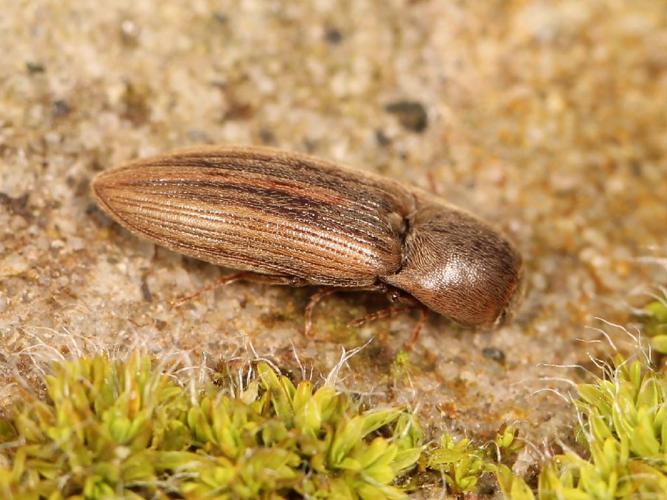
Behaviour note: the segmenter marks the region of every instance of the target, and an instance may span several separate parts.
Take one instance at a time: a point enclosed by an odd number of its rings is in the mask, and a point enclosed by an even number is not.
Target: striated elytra
[[[128,230],[167,248],[221,266],[263,275],[269,281],[296,286],[312,285],[407,294],[434,311],[467,326],[494,324],[505,316],[519,291],[522,271],[522,258],[510,242],[500,233],[476,217],[425,192],[389,179],[300,154],[256,147],[204,147],[135,161],[97,175],[91,185],[100,207]]]

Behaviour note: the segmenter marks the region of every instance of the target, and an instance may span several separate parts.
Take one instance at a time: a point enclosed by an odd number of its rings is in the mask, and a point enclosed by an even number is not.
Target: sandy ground
[[[489,1],[472,2],[375,0],[293,2],[256,0],[118,1],[101,6],[97,0],[0,0],[0,378],[4,400],[14,395],[16,373],[31,380],[34,362],[89,349],[120,352],[143,347],[159,357],[177,350],[214,369],[230,358],[267,357],[297,376],[301,365],[317,380],[335,366],[343,352],[373,340],[340,371],[339,387],[367,397],[369,404],[404,403],[416,408],[433,434],[443,429],[485,441],[505,422],[516,423],[530,444],[519,470],[568,439],[573,416],[568,403],[548,388],[566,395],[570,380],[581,380],[586,371],[551,365],[593,366],[592,359],[613,352],[600,327],[620,350],[630,348],[631,337],[597,318],[633,327],[632,310],[646,302],[652,286],[667,281],[664,269],[651,261],[667,254],[667,4],[663,1]],[[352,329],[345,323],[385,305],[384,298],[357,294],[331,297],[315,313],[316,338],[303,338],[303,309],[312,291],[237,283],[174,309],[169,301],[204,286],[225,270],[187,259],[139,240],[105,217],[95,206],[87,186],[95,173],[137,157],[202,144],[263,144],[310,153],[418,185],[477,213],[503,228],[520,247],[527,264],[527,293],[513,323],[497,331],[469,331],[432,315],[405,368],[396,367],[395,357],[417,318],[409,314]]]

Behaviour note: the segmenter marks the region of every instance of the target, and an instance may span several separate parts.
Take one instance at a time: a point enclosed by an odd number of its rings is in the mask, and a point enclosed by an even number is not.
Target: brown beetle
[[[127,229],[172,250],[221,266],[244,271],[266,282],[296,286],[315,285],[353,290],[403,291],[437,313],[469,326],[494,324],[508,311],[521,283],[521,257],[507,239],[481,220],[420,190],[383,177],[354,170],[308,156],[265,148],[205,147],[139,160],[97,175],[91,186],[101,208]]]

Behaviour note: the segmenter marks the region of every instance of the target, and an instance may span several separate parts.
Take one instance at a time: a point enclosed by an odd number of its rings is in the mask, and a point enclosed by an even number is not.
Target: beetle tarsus
[[[363,317],[350,321],[347,325],[351,327],[359,327],[369,322],[390,317],[402,312],[410,310],[414,308],[414,305],[407,305],[401,304],[399,305],[393,305],[365,315]]]

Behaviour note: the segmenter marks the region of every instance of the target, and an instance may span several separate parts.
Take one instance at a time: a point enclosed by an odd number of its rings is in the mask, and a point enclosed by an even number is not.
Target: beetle
[[[499,324],[515,303],[522,278],[522,257],[504,235],[472,214],[415,187],[409,187],[390,179],[305,155],[268,148],[227,146],[194,148],[138,160],[98,174],[92,181],[92,191],[100,207],[125,228],[166,248],[214,264],[241,271],[236,277],[292,286],[316,285],[336,289],[385,292],[394,298],[410,297],[433,311],[466,326]]]

